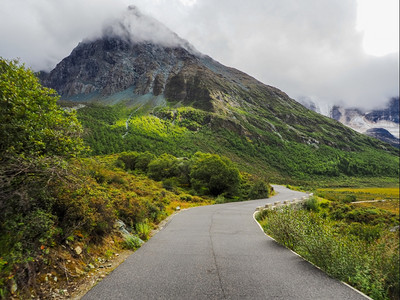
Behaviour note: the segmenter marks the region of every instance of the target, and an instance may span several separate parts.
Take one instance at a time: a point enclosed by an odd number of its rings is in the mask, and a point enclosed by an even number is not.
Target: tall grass
[[[330,275],[348,283],[375,299],[399,299],[399,238],[397,233],[386,232],[381,238],[371,243],[362,240],[350,235],[341,235],[331,223],[314,212],[308,212],[304,210],[298,210],[288,207],[277,210],[266,211],[258,217],[265,231],[280,243],[293,250],[322,269]]]

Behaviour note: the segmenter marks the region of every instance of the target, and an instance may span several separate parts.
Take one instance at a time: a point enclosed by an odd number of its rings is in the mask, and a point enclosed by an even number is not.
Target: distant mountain
[[[116,136],[104,140],[104,146],[98,153],[131,150],[149,150],[179,155],[200,150],[225,154],[249,170],[267,174],[274,177],[305,177],[316,175],[364,174],[368,175],[397,174],[398,170],[394,166],[397,158],[396,151],[387,145],[360,134],[333,120],[309,110],[278,89],[264,84],[242,72],[225,66],[200,53],[189,44],[157,21],[141,14],[132,6],[123,18],[106,26],[102,36],[83,41],[49,73],[39,74],[43,84],[58,91],[64,100],[70,100],[79,102],[109,104],[124,103],[133,109],[130,130],[138,130],[136,134],[129,134],[122,140]],[[116,122],[112,125],[102,124],[111,132],[122,132],[125,128],[125,122]],[[92,133],[99,129],[101,122],[97,119],[96,127],[92,127]],[[357,156],[357,167],[348,161]],[[113,140],[112,148],[105,145]],[[100,139],[92,137],[93,143]],[[92,113],[91,118],[99,117]],[[86,113],[90,114],[89,107]]]
[[[310,101],[302,101],[300,102],[308,108],[332,118],[353,129],[359,132],[381,140],[399,148],[399,97],[393,97],[383,109],[378,109],[366,112],[359,108],[345,108],[337,105],[331,106],[325,105],[322,109],[317,104]]]

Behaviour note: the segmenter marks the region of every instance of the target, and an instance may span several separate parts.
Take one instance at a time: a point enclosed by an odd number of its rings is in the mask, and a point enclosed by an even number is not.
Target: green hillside
[[[114,106],[105,106],[90,104],[77,111],[77,116],[87,130],[84,138],[92,150],[92,154],[107,154],[125,151],[149,151],[155,154],[167,153],[180,157],[189,156],[198,151],[215,153],[226,156],[239,164],[241,169],[268,178],[275,182],[305,182],[318,178],[340,178],[345,176],[364,177],[397,177],[399,172],[397,150],[386,144],[355,132],[335,121],[301,107],[294,113],[281,108],[280,114],[288,119],[293,118],[292,125],[286,124],[261,108],[256,112],[248,112],[240,108],[230,110],[230,115],[223,115],[219,113],[205,111],[188,106],[172,105],[168,107],[127,107],[122,104]],[[129,118],[128,129],[126,129],[126,122]],[[262,118],[263,113],[266,117]]]

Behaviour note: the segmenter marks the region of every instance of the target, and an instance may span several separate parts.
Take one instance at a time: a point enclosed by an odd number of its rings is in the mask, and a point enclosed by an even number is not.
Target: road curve
[[[304,260],[266,236],[252,217],[256,207],[271,202],[288,200],[302,197],[303,193],[292,191],[280,186],[273,186],[279,194],[268,199],[200,207],[180,212],[169,222],[167,226],[153,237],[107,277],[84,296],[84,300],[97,299],[319,299],[367,299],[363,295],[327,275]]]

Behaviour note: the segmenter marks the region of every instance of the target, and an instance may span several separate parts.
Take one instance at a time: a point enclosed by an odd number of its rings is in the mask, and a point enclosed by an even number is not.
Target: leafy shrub
[[[192,187],[199,193],[210,194],[214,196],[217,196],[223,193],[231,197],[235,195],[240,187],[241,177],[238,168],[228,159],[215,154],[207,154],[198,152],[191,158],[192,164],[190,175]]]
[[[350,195],[346,195],[344,199],[342,200],[344,203],[348,203],[355,202],[357,199],[355,195],[351,194]]]
[[[179,173],[178,164],[178,159],[175,157],[169,154],[164,154],[151,161],[148,166],[148,176],[153,179],[159,181],[166,178],[176,177],[180,175]]]
[[[136,231],[138,235],[141,239],[147,241],[150,235],[151,229],[150,225],[146,222],[142,223],[137,223],[135,226]]]
[[[319,206],[320,206],[317,198],[315,197],[311,197],[307,199],[304,201],[303,206],[306,210],[317,212],[319,211]]]
[[[383,232],[383,226],[381,225],[375,225],[363,224],[356,222],[352,222],[348,227],[348,232],[353,235],[365,241],[370,242],[377,241],[375,240],[379,239]]]
[[[269,198],[269,197],[271,193],[271,189],[269,185],[263,181],[259,180],[258,180],[252,184],[249,191],[248,196],[249,199],[258,199]]]
[[[143,243],[143,242],[138,236],[129,234],[126,234],[123,236],[124,240],[124,245],[126,248],[134,250],[140,248]]]
[[[169,191],[174,191],[178,185],[179,183],[176,177],[171,177],[173,178],[168,178],[163,180],[162,182],[163,188],[164,188]]]
[[[142,153],[134,152],[125,152],[120,154],[117,160],[123,162],[126,170],[140,170],[144,172],[147,172],[149,163],[155,158],[155,155],[147,151]]]
[[[261,221],[266,232],[279,242],[292,249],[334,277],[347,282],[369,295],[375,299],[397,299],[399,295],[399,235],[394,233],[386,233],[373,243],[368,243],[364,241],[373,237],[375,228],[371,227],[364,228],[365,232],[361,234],[361,238],[338,233],[338,227],[327,222],[312,211],[298,210],[288,207],[276,210],[267,210],[259,213],[256,218]],[[353,230],[360,229],[363,224],[354,225]]]
[[[69,160],[77,156],[85,149],[81,135],[83,130],[74,113],[62,110],[56,103],[59,97],[54,90],[43,87],[32,71],[15,61],[9,61],[0,57],[0,234],[0,258],[7,262],[7,266],[0,268],[0,294],[8,293],[2,287],[10,284],[11,278],[17,281],[18,286],[25,286],[30,279],[25,270],[34,270],[37,262],[33,259],[39,252],[40,247],[44,245],[52,246],[55,240],[59,238],[60,230],[57,226],[59,219],[54,209],[56,194],[53,188],[55,183],[65,180],[69,173],[68,164]]]

